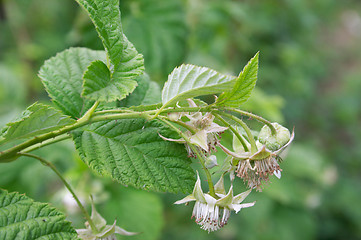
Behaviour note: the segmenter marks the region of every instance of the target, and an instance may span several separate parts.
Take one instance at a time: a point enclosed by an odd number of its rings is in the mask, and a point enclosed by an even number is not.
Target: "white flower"
[[[255,202],[242,204],[241,203],[249,194],[251,191],[251,189],[236,196],[233,196],[233,187],[232,185],[227,195],[224,189],[223,176],[221,178],[215,186],[215,191],[218,199],[215,198],[208,194],[204,194],[202,190],[201,185],[200,178],[197,172],[197,180],[194,188],[193,193],[187,196],[183,199],[174,203],[179,204],[187,203],[191,201],[196,201],[193,209],[192,218],[194,217],[197,224],[201,225],[201,228],[209,232],[218,230],[219,229],[226,225],[230,216],[231,210],[233,210],[237,213],[243,208],[254,206]]]
[[[265,146],[269,145],[267,141],[264,141],[265,145],[256,140],[257,152],[253,153],[250,151],[245,151],[243,147],[238,140],[233,141],[233,147],[236,152],[232,152],[225,147],[221,145],[220,146],[224,152],[239,160],[237,168],[235,171],[238,177],[240,177],[247,183],[249,188],[255,188],[261,192],[263,183],[267,183],[269,180],[269,176],[274,174],[277,178],[281,178],[281,173],[282,169],[280,168],[279,163],[282,160],[279,156],[288,146],[294,139],[294,132],[285,137],[284,129],[282,129],[282,137],[281,141],[273,141],[275,139],[272,139],[272,143],[273,149],[277,150],[272,151]],[[249,150],[251,145],[244,139]],[[277,131],[281,128],[276,128]],[[264,139],[271,139],[271,137],[267,137],[269,138]],[[279,148],[275,148],[276,145]]]
[[[117,239],[115,235],[116,234],[131,236],[139,233],[129,232],[123,229],[118,226],[116,226],[116,221],[114,221],[113,225],[106,225],[106,220],[97,212],[93,203],[92,204],[92,212],[91,219],[94,224],[96,229],[92,229],[89,223],[87,222],[85,223],[86,229],[78,229],[76,230],[80,239],[85,240],[115,240]]]
[[[219,134],[223,132],[229,128],[223,127],[213,122],[215,117],[211,113],[207,112],[204,116],[201,112],[196,112],[191,114],[183,114],[190,120],[186,124],[192,129],[194,130],[194,134],[189,131],[186,131],[185,134],[189,139],[190,143],[202,149],[205,153],[209,154],[211,150],[215,150],[217,145],[220,143],[218,138]],[[173,139],[164,137],[160,135],[164,140],[177,142],[182,143],[186,143],[183,138],[177,139]],[[177,115],[169,115],[170,120],[178,119],[182,116],[179,114]],[[187,99],[188,103],[190,107],[197,107],[193,100]],[[191,150],[188,147],[188,151],[191,157],[195,157]]]

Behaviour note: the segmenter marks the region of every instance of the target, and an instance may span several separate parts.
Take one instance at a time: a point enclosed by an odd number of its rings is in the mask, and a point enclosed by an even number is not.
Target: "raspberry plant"
[[[108,176],[122,184],[153,191],[176,193],[193,193],[175,203],[179,204],[195,201],[193,215],[197,223],[208,232],[218,230],[226,224],[233,209],[237,214],[242,208],[251,207],[256,203],[242,203],[253,189],[261,191],[272,175],[281,178],[280,154],[293,140],[294,135],[277,123],[272,123],[261,117],[240,109],[250,96],[257,80],[259,53],[254,56],[237,76],[222,74],[208,68],[185,64],[175,68],[170,74],[162,90],[146,75],[143,57],[123,33],[118,0],[77,0],[90,17],[104,46],[104,51],[96,51],[85,48],[71,48],[59,53],[44,63],[38,74],[55,106],[35,103],[27,108],[19,118],[9,123],[2,131],[0,143],[3,149],[0,153],[0,162],[4,164],[25,156],[37,159],[56,173],[74,197],[86,219],[86,228],[76,231],[60,212],[46,204],[35,202],[26,196],[1,190],[0,195],[0,239],[36,239],[42,237],[49,239],[113,239],[115,234],[134,235],[113,223],[107,224],[94,207],[90,216],[69,184],[53,164],[39,156],[32,154],[34,150],[71,138],[81,158],[92,170],[102,176]],[[209,170],[219,163],[214,153],[219,148],[229,156],[224,161],[220,179],[214,184]],[[191,166],[192,161],[200,164],[208,183],[208,192],[203,192],[200,179]],[[265,124],[259,133],[253,130],[241,119],[243,115]],[[223,146],[220,135],[229,130],[233,135],[233,150]],[[236,194],[233,190],[235,176],[242,178],[249,190]],[[197,98],[204,95],[214,95],[215,99],[211,104]],[[223,184],[225,175],[230,175],[231,187],[227,192]]]

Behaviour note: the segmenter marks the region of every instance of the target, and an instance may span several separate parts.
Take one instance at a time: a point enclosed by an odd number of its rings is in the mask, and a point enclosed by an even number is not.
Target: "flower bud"
[[[210,155],[212,156],[207,157],[205,163],[206,168],[210,169],[216,166],[218,166],[217,159],[215,155]]]
[[[273,136],[271,130],[267,125],[263,126],[263,127],[259,133],[258,139],[261,143],[266,145],[266,148],[272,151],[275,151],[279,149],[283,146],[288,142],[289,142],[291,136],[289,130],[286,128],[277,123],[272,123],[272,124],[276,130],[276,134],[274,135]]]

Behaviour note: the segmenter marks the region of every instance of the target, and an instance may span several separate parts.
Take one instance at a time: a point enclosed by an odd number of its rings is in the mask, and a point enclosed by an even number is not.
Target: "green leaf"
[[[119,0],[76,0],[88,13],[93,23],[104,46],[108,56],[111,62],[114,66],[118,66],[121,60],[123,52],[123,47],[124,47],[121,22],[119,6]]]
[[[46,61],[39,71],[39,77],[41,78],[46,90],[53,101],[64,113],[73,117],[74,118],[79,118],[93,105],[94,101],[85,100],[81,96],[83,80],[82,79],[83,75],[89,64],[95,60],[99,60],[106,61],[105,51],[95,51],[84,48],[71,48],[60,53]]]
[[[121,101],[120,102],[120,106],[124,107],[128,107],[142,105],[149,105],[159,103],[161,102],[161,91],[159,85],[155,82],[151,81],[148,75],[147,74],[143,74],[136,79],[138,83],[138,85],[134,92],[126,98]]]
[[[140,232],[140,234],[131,237],[132,240],[156,240],[160,239],[164,222],[162,202],[159,196],[155,193],[138,190],[131,188],[119,187],[119,185],[112,189],[110,199],[105,205],[101,212],[106,216],[109,222],[117,220],[117,225],[129,231]]]
[[[107,66],[101,61],[94,61],[88,68],[84,75],[84,87],[82,95],[91,99],[101,101],[105,101],[109,102],[118,99],[124,98],[128,93],[133,91],[136,85],[135,81],[126,79],[120,82],[118,81],[112,81],[110,72]]]
[[[238,107],[242,104],[247,101],[251,94],[251,93],[255,86],[257,79],[258,68],[259,56],[259,52],[257,52],[255,56],[249,61],[240,74],[237,79],[236,83],[231,91],[226,91],[222,94],[220,96],[217,101],[217,105],[221,105],[231,107]]]
[[[194,173],[190,165],[190,161],[187,157],[187,153],[183,145],[172,142],[164,141],[159,135],[176,138],[176,133],[157,121],[148,121],[141,119],[122,119],[124,120],[98,122],[86,127],[82,130],[74,131],[73,135],[76,147],[83,161],[94,170],[100,174],[110,176],[115,180],[125,185],[131,185],[137,188],[148,189],[156,191],[181,192],[187,192],[192,190],[194,183]]]
[[[67,125],[75,123],[76,121],[68,116],[63,115],[60,111],[49,106],[39,103],[35,103],[27,108],[19,119],[13,122],[8,123],[5,132],[3,136],[7,141],[12,140],[23,138],[27,138],[51,131],[57,130]]]
[[[144,54],[146,71],[151,75],[154,80],[163,82],[163,78],[173,70],[175,66],[179,66],[183,62],[186,53],[187,35],[186,16],[184,2],[181,0],[134,0],[130,1],[121,1],[121,9],[124,9],[123,14],[123,30],[139,51]]]
[[[119,5],[119,0],[111,0],[107,1],[99,0],[76,0],[88,13],[94,24],[99,36],[101,39],[110,62],[106,66],[103,62],[97,61],[92,63],[87,70],[84,76],[84,90],[81,94],[85,97],[93,100],[110,102],[124,98],[136,88],[137,82],[133,79],[144,72],[144,61],[142,55],[137,52],[132,43],[129,42],[123,33],[121,23]]]
[[[0,239],[10,240],[15,239],[33,240],[40,239],[60,239],[58,240],[66,239],[77,239],[77,233],[71,225],[71,223],[65,220],[65,215],[47,204],[43,203],[35,202],[31,199],[23,195],[16,193],[9,193],[6,191],[0,189]]]
[[[174,69],[172,73],[169,75],[168,80],[165,84],[162,93],[162,102],[164,106],[168,106],[173,104],[181,100],[185,99],[199,96],[203,95],[214,94],[226,91],[230,89],[234,86],[236,78],[232,76],[226,75],[221,74],[211,69],[204,67],[195,66],[195,65],[186,64]]]

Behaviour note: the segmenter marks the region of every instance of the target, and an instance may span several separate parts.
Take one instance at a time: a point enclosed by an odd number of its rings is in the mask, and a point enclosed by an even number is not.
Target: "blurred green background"
[[[193,206],[174,206],[173,202],[185,196],[141,191],[122,186],[92,174],[78,157],[71,142],[64,142],[39,150],[38,154],[55,163],[85,201],[93,194],[100,212],[111,221],[116,218],[119,225],[130,231],[137,231],[143,234],[128,239],[172,239],[176,240],[187,239],[280,239],[361,239],[361,6],[361,1],[342,0],[234,0],[120,0],[124,32],[145,58],[146,70],[152,79],[162,85],[173,68],[184,62],[210,67],[223,73],[238,74],[246,63],[256,52],[260,50],[260,67],[257,88],[244,108],[271,120],[280,122],[291,129],[295,126],[296,138],[282,164],[283,171],[281,180],[272,179],[272,183],[262,192],[253,192],[245,202],[257,200],[255,207],[242,210],[237,216],[233,213],[227,226],[218,232],[209,234],[201,229],[190,218]],[[73,46],[81,46],[97,49],[103,48],[86,14],[72,0],[0,0],[0,127],[17,116],[34,101],[49,102],[49,98],[36,74],[44,61],[60,51]],[[67,213],[77,228],[82,228],[82,218],[61,183],[52,172],[34,160],[24,158],[12,163],[0,165],[0,188],[24,193],[38,201],[50,202]],[[239,187],[244,184],[238,180]]]

